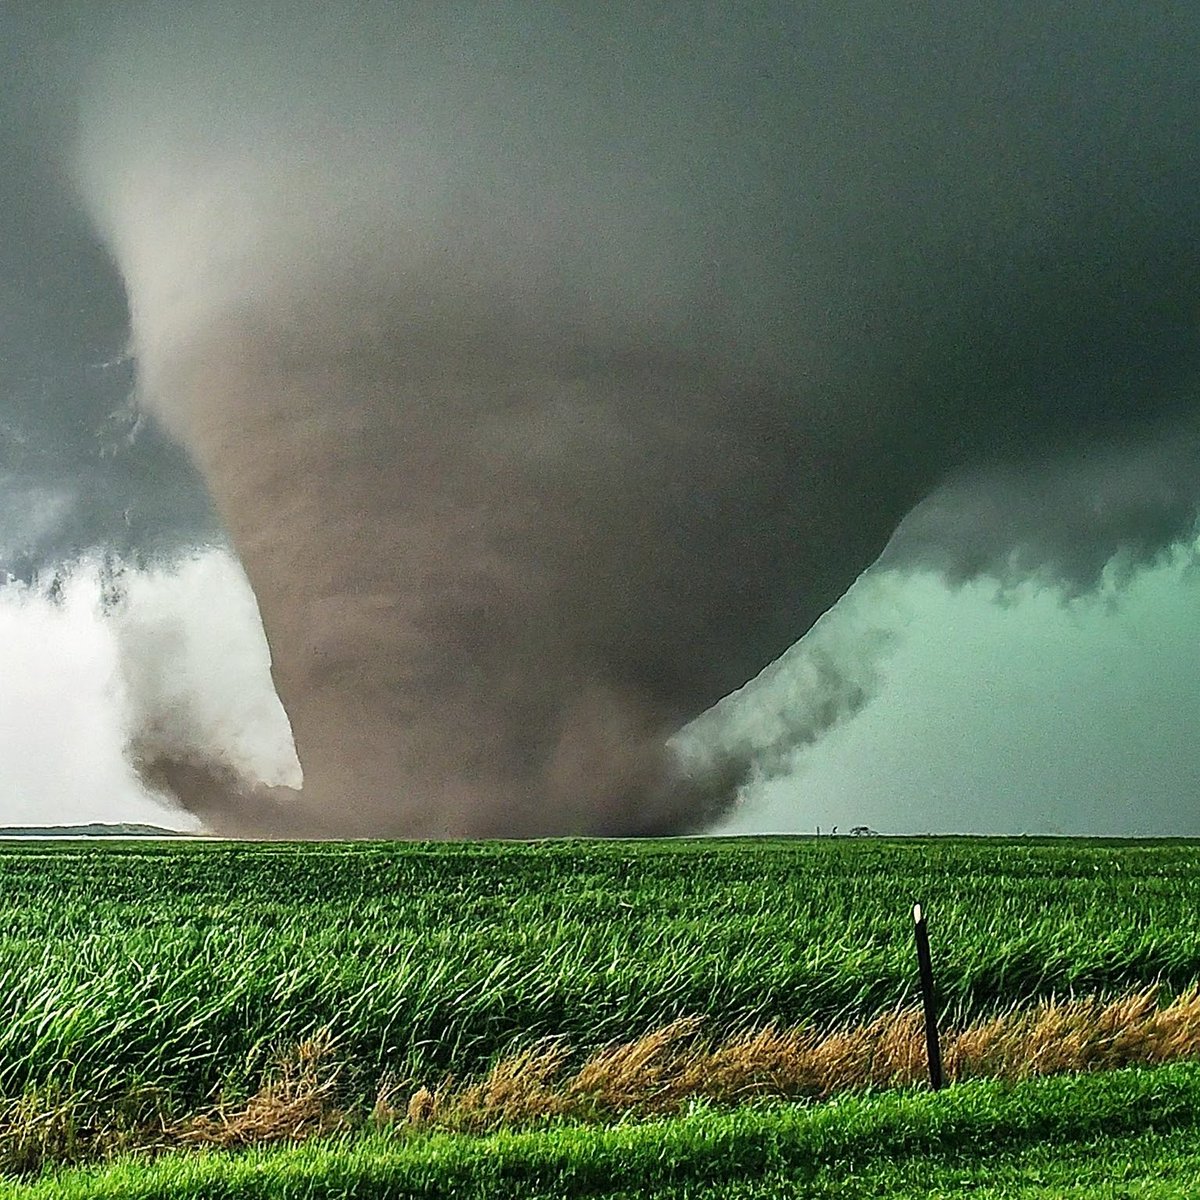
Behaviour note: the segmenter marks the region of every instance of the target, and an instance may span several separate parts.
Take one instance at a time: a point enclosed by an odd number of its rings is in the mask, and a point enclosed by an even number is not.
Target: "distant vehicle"
[[[872,837],[879,836],[878,832],[865,825],[852,827],[850,831],[850,836],[855,837],[860,837],[867,836]]]

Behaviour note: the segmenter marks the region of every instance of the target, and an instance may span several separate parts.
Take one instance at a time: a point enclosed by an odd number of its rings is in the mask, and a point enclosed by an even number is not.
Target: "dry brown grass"
[[[38,1170],[46,1161],[74,1161],[89,1148],[83,1146],[73,1106],[55,1096],[32,1092],[5,1104],[0,1112],[0,1142],[5,1146],[4,1167],[9,1171],[29,1173]]]
[[[143,1089],[126,1095],[102,1123],[88,1117],[88,1106],[78,1099],[65,1096],[59,1089],[32,1089],[19,1097],[0,1103],[0,1171],[17,1174],[34,1174],[47,1164],[68,1164],[108,1158],[129,1150],[146,1150],[172,1144],[158,1115],[163,1098],[155,1089]]]
[[[462,1130],[476,1130],[562,1117],[588,1120],[622,1115],[672,1113],[697,1098],[728,1105],[754,1097],[823,1098],[840,1091],[910,1086],[924,1081],[927,1072],[922,1019],[918,1011],[909,1010],[822,1035],[808,1029],[769,1026],[717,1041],[707,1038],[701,1021],[685,1018],[631,1042],[615,1043],[596,1052],[573,1071],[567,1066],[575,1056],[561,1039],[540,1043],[498,1063],[485,1078],[459,1086],[446,1080],[437,1089],[419,1088],[402,1108],[380,1101],[375,1118]],[[1162,1007],[1155,988],[1105,1003],[1094,999],[1050,1002],[942,1035],[944,1070],[949,1082],[982,1076],[1009,1079],[1200,1057],[1200,989],[1194,987]]]
[[[1018,1079],[1041,1075],[1114,1068],[1136,1064],[1150,1064],[1200,1056],[1200,987],[1192,987],[1166,1006],[1160,1006],[1155,988],[1105,1003],[1092,999],[1047,1003],[1032,1011],[1013,1013],[951,1035],[947,1042],[946,1062],[948,1077],[955,1080],[982,1076]]]
[[[179,1145],[233,1148],[277,1142],[295,1142],[342,1128],[348,1121],[336,1098],[340,1071],[334,1042],[327,1029],[302,1042],[278,1063],[277,1071],[244,1106],[232,1108],[220,1106],[212,1113],[195,1116],[166,1127],[167,1138]]]
[[[770,1025],[722,1038],[711,1037],[700,1019],[682,1019],[629,1042],[614,1042],[581,1059],[563,1039],[546,1039],[501,1060],[481,1079],[416,1087],[385,1078],[368,1118],[376,1123],[467,1131],[535,1124],[552,1119],[605,1120],[624,1115],[670,1114],[701,1098],[725,1106],[763,1097],[820,1099],[842,1091],[912,1086],[927,1077],[921,1013],[908,1010],[828,1033]],[[0,1106],[0,1169],[24,1174],[45,1164],[96,1160],[120,1151],[212,1146],[230,1148],[301,1140],[362,1123],[365,1105],[346,1107],[339,1088],[340,1064],[337,1046],[326,1031],[307,1040],[278,1062],[259,1091],[244,1104],[225,1106],[182,1120],[164,1120],[148,1093],[102,1127],[84,1119],[70,1099],[42,1092]],[[1108,1002],[1091,999],[1049,1002],[942,1035],[945,1075],[950,1082],[980,1077],[1014,1079],[1200,1057],[1200,989],[1197,985],[1164,1005],[1154,988]]]

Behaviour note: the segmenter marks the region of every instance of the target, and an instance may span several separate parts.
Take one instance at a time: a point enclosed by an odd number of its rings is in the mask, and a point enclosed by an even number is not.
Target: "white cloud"
[[[194,828],[194,820],[142,786],[125,754],[130,742],[197,750],[219,756],[244,775],[271,783],[297,783],[300,779],[287,721],[270,682],[268,654],[252,593],[237,563],[224,551],[208,550],[168,568],[107,578],[96,563],[79,564],[52,587],[9,583],[0,594],[0,824],[62,824],[95,821],[142,821],[183,828]],[[112,604],[114,586],[122,598]]]

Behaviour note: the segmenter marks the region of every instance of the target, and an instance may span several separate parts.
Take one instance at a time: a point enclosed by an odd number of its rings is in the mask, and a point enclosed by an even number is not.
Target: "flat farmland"
[[[337,1112],[337,1137],[366,1126],[422,1124],[449,1090],[523,1066],[545,1096],[550,1073],[568,1073],[608,1048],[669,1030],[666,1044],[719,1047],[768,1028],[817,1041],[853,1027],[909,1019],[917,998],[910,911],[917,900],[928,909],[942,1026],[967,1031],[1039,1009],[1062,1027],[1064,1005],[1091,1004],[1106,1028],[1143,1020],[1177,1002],[1186,1008],[1167,1056],[1159,1026],[1110,1065],[1196,1056],[1189,996],[1200,977],[1200,846],[1196,843],[963,839],[797,838],[443,845],[386,843],[248,844],[218,842],[8,842],[0,848],[0,1102],[7,1106],[0,1157],[10,1177],[127,1152],[166,1152],[144,1137],[146,1129],[184,1131],[178,1141],[238,1147],[227,1116],[259,1100],[318,1095]],[[537,1126],[537,1110],[507,1102],[510,1123]],[[298,1139],[325,1131],[319,1114],[310,1116],[289,1130]],[[611,1123],[621,1115],[597,1102],[582,1115]],[[1088,1071],[1102,1065],[1091,1042],[1078,1062]],[[746,1099],[769,1101],[758,1078]],[[817,1104],[824,1086],[798,1097]]]

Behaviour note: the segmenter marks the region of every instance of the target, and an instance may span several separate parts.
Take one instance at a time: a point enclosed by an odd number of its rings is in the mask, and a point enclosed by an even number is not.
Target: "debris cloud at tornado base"
[[[147,7],[81,16],[72,167],[78,190],[125,280],[140,401],[197,462],[257,597],[305,780],[301,791],[249,787],[203,757],[165,755],[144,770],[212,828],[241,834],[440,836],[663,833],[702,827],[726,805],[749,766],[742,751],[676,759],[668,737],[791,645],[886,548],[886,566],[934,562],[952,575],[1025,566],[1080,587],[1114,553],[1142,562],[1191,530],[1196,510],[1196,157],[1180,130],[1194,128],[1197,16],[1145,17],[1115,5],[1019,6],[1002,14],[940,3],[903,13],[882,5],[760,6],[522,5],[291,5]],[[864,699],[830,660],[779,736],[808,741]],[[1018,494],[1030,467],[1056,505]],[[1129,489],[1129,454],[1152,486]]]

